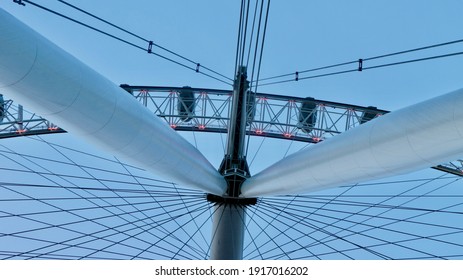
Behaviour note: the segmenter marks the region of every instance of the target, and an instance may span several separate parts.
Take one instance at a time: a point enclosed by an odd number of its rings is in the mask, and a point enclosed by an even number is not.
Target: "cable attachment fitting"
[[[295,72],[295,81],[298,81],[299,79],[299,72]]]
[[[153,41],[149,41],[148,49],[147,52],[151,54],[152,53]]]
[[[362,71],[363,69],[363,59],[359,59],[358,62],[358,71]]]
[[[25,6],[25,3],[22,2],[22,0],[13,0],[13,2],[23,6]]]
[[[195,70],[197,74],[200,70],[200,66],[201,67],[200,63],[197,63],[196,65],[196,69]]]

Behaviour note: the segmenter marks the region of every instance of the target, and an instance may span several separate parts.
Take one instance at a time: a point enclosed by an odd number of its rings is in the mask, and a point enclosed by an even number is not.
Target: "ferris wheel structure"
[[[462,196],[456,189],[445,189],[462,177],[463,116],[459,109],[463,103],[462,91],[456,91],[396,112],[330,101],[256,92],[248,80],[246,67],[239,63],[231,90],[174,87],[115,85],[2,10],[0,33],[5,43],[0,46],[0,139],[15,139],[70,132],[117,156],[116,160],[101,159],[107,164],[116,164],[124,169],[124,174],[85,164],[78,164],[61,150],[77,152],[58,145],[46,144],[67,160],[29,156],[4,147],[2,155],[9,162],[0,169],[7,175],[0,184],[6,195],[0,219],[14,228],[1,233],[0,240],[28,240],[24,248],[3,249],[0,253],[7,258],[197,258],[224,259],[263,258],[356,258],[361,251],[370,258],[461,258],[463,226],[459,224],[462,202],[453,200]],[[310,146],[288,156],[256,174],[252,174],[248,160],[249,142],[251,138],[304,143]],[[354,188],[362,183],[417,171],[428,167],[435,168],[441,177],[420,181],[416,187],[395,190],[392,194],[369,193],[359,194]],[[204,155],[176,132],[225,134],[223,158],[219,166],[213,166]],[[54,173],[38,162],[77,167],[80,175]],[[123,181],[96,177],[109,173],[136,181],[139,189],[121,187],[111,188],[110,184],[123,185]],[[42,197],[38,190],[45,187],[67,192],[71,196]],[[46,185],[25,177],[15,182],[10,175],[27,172],[50,182]],[[14,202],[43,205],[44,209],[26,211],[15,209]],[[140,167],[150,174],[172,179],[175,184],[134,174]],[[53,229],[69,233],[66,239],[55,242],[46,233]],[[430,208],[423,203],[433,198],[447,198],[445,203]],[[60,213],[70,217],[68,221],[51,222],[52,218]],[[415,193],[417,188],[444,181],[442,185]],[[106,187],[82,186],[78,182],[87,184],[90,179]],[[85,207],[66,205],[63,201],[82,201]],[[15,218],[28,223],[29,228],[20,228]],[[210,241],[202,232],[209,222]],[[192,233],[183,228],[188,224],[195,224]],[[102,212],[92,219],[90,212],[98,209]],[[92,225],[87,233],[84,224]],[[442,217],[451,217],[447,224]]]

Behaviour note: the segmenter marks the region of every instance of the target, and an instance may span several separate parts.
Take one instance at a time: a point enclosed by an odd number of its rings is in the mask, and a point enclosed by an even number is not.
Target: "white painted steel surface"
[[[226,183],[218,172],[197,149],[171,129],[167,124],[152,114],[129,94],[7,13],[0,8],[0,92],[74,134],[79,135],[118,156],[167,179],[221,196],[226,190]]]
[[[463,157],[463,88],[448,94],[387,114],[339,135],[286,158],[278,162],[247,180],[242,187],[242,196],[249,197],[280,194],[298,194],[367,181],[406,173],[437,165],[452,160]]]

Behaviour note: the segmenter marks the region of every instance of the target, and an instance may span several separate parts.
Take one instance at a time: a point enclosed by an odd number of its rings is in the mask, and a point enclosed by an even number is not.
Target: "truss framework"
[[[49,121],[39,116],[24,109],[22,105],[16,104],[11,100],[6,100],[0,97],[0,139],[13,137],[34,135],[66,132],[64,129],[60,128]]]
[[[305,142],[314,144],[353,128],[389,112],[375,107],[367,107],[310,98],[295,97],[263,93],[251,93],[247,105],[248,120],[246,133],[253,136],[274,138]],[[219,133],[227,133],[229,117],[232,101],[232,91],[228,90],[193,88],[187,88],[194,93],[194,100],[181,98],[185,87],[130,86],[125,84],[120,86],[156,115],[165,120],[170,127],[178,131],[193,131]],[[26,111],[21,105],[16,104],[11,100],[1,98],[0,108],[0,139],[21,136],[56,133],[62,133],[66,131],[47,120],[31,112]],[[432,167],[442,171],[463,176],[463,165],[461,159],[456,161]]]
[[[373,118],[389,112],[372,107],[366,107],[320,100],[303,98],[261,93],[252,93],[247,105],[248,111],[247,133],[252,135],[284,139],[289,138],[293,140],[311,143],[317,143],[332,136],[339,134]],[[184,115],[179,114],[179,108],[186,109],[187,106],[179,96],[184,88],[162,87],[135,86],[121,85],[144,105],[166,121],[173,129],[181,131],[198,131],[226,133],[228,125],[232,91],[209,89],[192,89],[195,94],[194,111],[190,112],[186,122]],[[315,109],[310,111],[304,110],[303,105],[306,101],[315,103]]]

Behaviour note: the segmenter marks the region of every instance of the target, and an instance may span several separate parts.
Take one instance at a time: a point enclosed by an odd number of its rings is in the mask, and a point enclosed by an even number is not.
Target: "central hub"
[[[211,194],[207,194],[206,200],[215,204],[220,204],[241,206],[256,205],[257,203],[257,198],[245,198],[225,197],[219,196]]]

